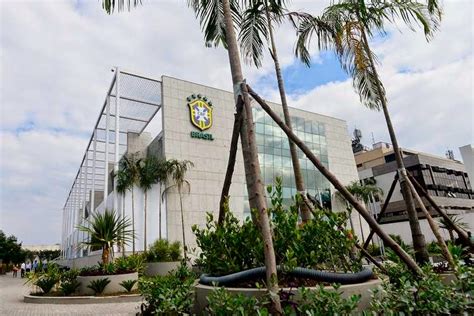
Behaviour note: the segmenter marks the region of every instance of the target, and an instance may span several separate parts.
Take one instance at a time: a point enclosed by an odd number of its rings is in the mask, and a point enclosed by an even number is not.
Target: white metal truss
[[[110,184],[116,192],[116,182],[109,183],[109,176],[112,170],[109,170],[109,165],[113,162],[113,175],[118,172],[120,160],[127,149],[127,133],[141,134],[161,107],[161,81],[115,68],[113,78],[108,90],[98,118],[96,122],[77,173],[75,177],[63,208],[63,224],[62,247],[63,257],[75,257],[78,253],[77,244],[88,236],[81,235],[77,230],[77,226],[83,224],[85,216],[96,210],[98,203],[95,192],[104,192],[104,200],[106,202]],[[114,209],[118,208],[117,194],[114,194]]]

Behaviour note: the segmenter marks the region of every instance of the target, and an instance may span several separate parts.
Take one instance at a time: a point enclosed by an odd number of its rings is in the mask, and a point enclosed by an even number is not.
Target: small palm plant
[[[137,282],[137,280],[125,280],[121,282],[120,285],[121,286],[128,292],[131,292],[134,286]]]
[[[189,168],[195,166],[191,161],[187,160],[180,161],[175,159],[167,160],[168,167],[167,169],[170,176],[173,180],[174,184],[167,188],[165,191],[173,187],[176,187],[178,191],[180,203],[181,222],[182,230],[182,236],[183,242],[184,258],[187,259],[187,249],[185,235],[184,213],[183,209],[182,196],[182,189],[185,183],[190,191],[190,183],[185,178],[186,173]]]
[[[104,291],[107,285],[111,282],[109,279],[110,278],[102,278],[100,279],[94,280],[90,282],[90,283],[87,287],[93,290],[95,295],[100,294]]]
[[[469,225],[465,222],[462,221],[462,219],[455,215],[448,215],[453,223],[455,225],[463,230],[468,231],[469,229]],[[443,218],[439,219],[440,228],[447,230],[449,234],[451,242],[452,241],[454,241],[454,228]]]
[[[102,249],[102,265],[106,266],[109,262],[111,254],[114,245],[123,243],[127,244],[133,237],[133,233],[129,228],[131,225],[130,220],[125,218],[119,218],[114,211],[105,210],[104,214],[98,213],[92,213],[92,220],[87,219],[89,225],[79,226],[79,230],[89,234],[89,240],[82,243],[85,247],[97,248]]]

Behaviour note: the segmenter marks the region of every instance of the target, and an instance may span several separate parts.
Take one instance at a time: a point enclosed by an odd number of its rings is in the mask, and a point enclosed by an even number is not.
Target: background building
[[[474,228],[474,193],[465,166],[459,161],[436,156],[402,148],[404,164],[407,170],[423,187],[433,199],[446,213],[459,216],[460,220],[468,224],[470,228]],[[359,176],[361,181],[374,181],[384,192],[384,199],[374,202],[375,214],[379,212],[392,183],[397,169],[394,152],[390,144],[384,143],[376,143],[371,150],[365,149],[354,154]],[[405,204],[400,189],[398,182],[381,222],[384,230],[391,234],[396,234],[401,236],[405,242],[412,242]],[[423,217],[420,209],[418,215],[422,231],[428,242],[435,239],[427,222]],[[432,216],[437,217],[438,215],[425,199],[425,205]],[[448,232],[444,231],[445,237],[449,238]]]
[[[470,145],[466,145],[459,148],[466,171],[468,175],[469,179],[474,179],[474,148],[472,144],[468,144]]]
[[[64,257],[69,259],[85,257],[86,253],[77,246],[86,237],[75,229],[94,208],[101,213],[105,208],[123,210],[126,216],[131,217],[131,194],[127,193],[124,198],[114,193],[113,179],[110,171],[117,167],[120,157],[126,152],[132,153],[139,152],[141,156],[152,155],[168,159],[191,160],[195,166],[188,171],[186,177],[190,184],[189,190],[184,190],[183,198],[185,231],[188,248],[193,248],[195,242],[190,225],[205,225],[206,212],[217,214],[220,195],[228,158],[235,108],[233,93],[165,76],[159,80],[121,71],[118,80],[115,76],[106,98],[100,117],[93,132],[82,163],[64,209],[63,241],[62,246]],[[340,180],[347,184],[358,179],[356,167],[345,122],[338,119],[292,108],[290,112],[296,133]],[[272,184],[276,176],[282,177],[284,202],[289,203],[296,192],[287,137],[256,105],[253,110],[256,127],[258,149],[262,175],[266,184]],[[161,202],[160,197],[160,185],[156,184],[148,191],[147,240],[149,244],[159,236],[173,240],[182,240],[179,196],[176,188],[168,188]],[[335,194],[335,190],[300,152],[300,161],[308,192],[333,210],[345,210],[345,203]],[[243,160],[239,143],[239,149],[230,194],[230,209],[240,219],[249,215]],[[144,225],[143,214],[143,192],[138,188],[134,188],[135,203],[136,249],[143,250]],[[189,110],[195,100],[206,101],[205,112],[201,113],[193,120],[194,112]],[[365,223],[356,225],[356,232],[368,230]],[[281,106],[277,104],[270,104],[273,109],[282,115]],[[95,264],[94,259],[83,258],[78,260],[88,260]],[[108,192],[104,200],[104,191]]]

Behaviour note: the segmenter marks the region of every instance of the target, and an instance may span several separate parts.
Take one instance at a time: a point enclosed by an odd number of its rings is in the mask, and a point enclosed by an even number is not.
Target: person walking
[[[23,262],[20,267],[21,271],[21,278],[24,278],[25,274],[26,266],[24,262]]]
[[[29,260],[26,264],[26,273],[32,272],[31,271],[32,266],[30,261]]]
[[[19,269],[17,264],[16,263],[13,267],[13,277],[16,278],[17,276],[18,269]]]
[[[38,267],[38,261],[36,258],[33,263],[33,272],[35,272],[36,274]]]

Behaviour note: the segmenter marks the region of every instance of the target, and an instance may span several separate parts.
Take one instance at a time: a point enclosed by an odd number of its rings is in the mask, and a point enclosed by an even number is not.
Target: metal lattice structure
[[[78,257],[79,253],[77,246],[86,237],[77,230],[77,226],[84,224],[84,219],[102,203],[107,203],[107,198],[112,187],[115,194],[116,189],[115,183],[111,183],[109,176],[113,168],[115,175],[118,170],[120,160],[127,150],[127,133],[141,134],[161,107],[161,81],[121,70],[115,67],[115,72],[103,103],[102,108],[91,135],[79,168],[70,190],[63,208],[62,258]],[[96,193],[104,192],[101,202],[96,200]],[[118,206],[117,194],[114,195],[114,208]]]

